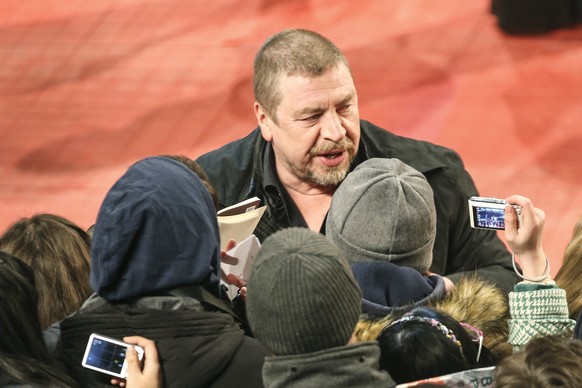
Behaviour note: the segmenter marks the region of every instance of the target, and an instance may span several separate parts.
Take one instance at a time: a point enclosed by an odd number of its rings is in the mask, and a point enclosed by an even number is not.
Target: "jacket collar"
[[[362,152],[363,159],[358,159],[360,163],[370,158],[380,157],[383,158],[396,158],[411,166],[420,172],[425,174],[433,170],[439,169],[447,166],[432,150],[433,144],[419,140],[402,137],[387,131],[365,120],[360,120],[361,136],[359,153]],[[421,145],[426,143],[426,147]]]
[[[284,356],[274,356],[266,357],[263,369],[263,382],[266,388],[297,386],[306,387],[352,387],[356,386],[369,387],[391,387],[395,384],[387,372],[379,370],[380,349],[377,342],[364,342],[355,344],[332,348],[312,353]]]

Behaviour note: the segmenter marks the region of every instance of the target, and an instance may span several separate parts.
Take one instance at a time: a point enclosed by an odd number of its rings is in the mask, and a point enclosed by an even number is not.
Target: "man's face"
[[[278,87],[281,95],[281,101],[275,112],[277,122],[265,112],[259,104],[255,102],[255,111],[264,139],[272,142],[278,174],[283,183],[292,183],[298,181],[317,186],[337,186],[345,177],[356,154],[360,138],[360,128],[357,95],[354,83],[347,66],[341,63],[320,76],[313,77],[295,76],[281,76]]]

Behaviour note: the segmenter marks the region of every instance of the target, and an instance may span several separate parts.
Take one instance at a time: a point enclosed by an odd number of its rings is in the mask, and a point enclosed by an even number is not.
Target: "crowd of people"
[[[497,387],[578,386],[582,361],[581,331],[582,291],[582,219],[575,228],[554,281],[543,246],[545,213],[522,195],[506,197],[504,244],[495,231],[470,228],[467,199],[479,193],[456,151],[426,142],[398,136],[359,118],[357,91],[347,59],[331,41],[316,32],[293,28],[269,37],[256,55],[254,66],[255,115],[259,126],[247,136],[194,159],[179,155],[150,156],[132,164],[105,195],[95,222],[88,231],[56,214],[41,214],[15,222],[0,237],[0,386],[99,387],[388,387],[477,370],[490,370]],[[221,261],[231,259],[221,247],[216,211],[256,195],[268,207],[254,232],[262,243],[248,279],[226,279],[241,289],[232,301],[221,284]],[[118,339],[144,349],[141,361],[131,346],[126,355],[127,377],[113,377],[84,367],[81,362],[92,332]],[[513,205],[521,206],[520,219]]]

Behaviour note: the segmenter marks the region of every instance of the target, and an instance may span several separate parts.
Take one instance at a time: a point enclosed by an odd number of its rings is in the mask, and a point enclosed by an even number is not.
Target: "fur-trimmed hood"
[[[472,277],[463,277],[456,285],[443,299],[429,301],[428,306],[444,312],[461,322],[467,323],[481,330],[484,334],[484,344],[498,360],[512,354],[512,346],[507,342],[509,331],[508,327],[509,311],[507,296],[500,289],[485,281]],[[368,315],[363,315],[357,325],[355,333],[359,341],[366,341],[375,340],[385,326],[402,316],[403,312],[393,312],[381,318]]]

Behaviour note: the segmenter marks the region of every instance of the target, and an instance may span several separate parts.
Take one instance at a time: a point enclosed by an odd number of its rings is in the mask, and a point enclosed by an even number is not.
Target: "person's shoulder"
[[[389,142],[387,143],[395,152],[404,147],[408,149],[428,150],[435,154],[446,154],[451,153],[459,155],[456,151],[448,147],[434,143],[425,140],[417,139],[396,134],[365,120],[361,120],[361,124],[362,136],[367,139],[379,140]]]
[[[257,138],[260,137],[260,131],[258,127],[247,135],[243,137],[230,142],[216,149],[210,151],[196,158],[196,162],[205,170],[210,169],[216,164],[221,164],[224,160],[237,159],[247,154],[252,154]]]
[[[364,120],[361,120],[361,135],[369,158],[378,157],[387,157],[399,159],[423,173],[429,171],[436,169],[450,167],[457,165],[462,166],[463,164],[461,158],[457,152],[450,148],[427,141],[398,135]]]

